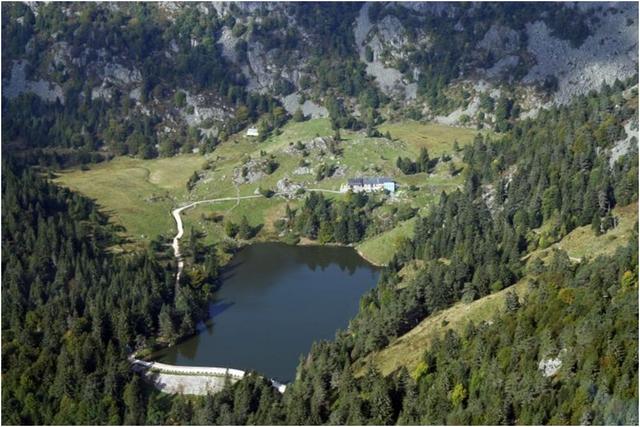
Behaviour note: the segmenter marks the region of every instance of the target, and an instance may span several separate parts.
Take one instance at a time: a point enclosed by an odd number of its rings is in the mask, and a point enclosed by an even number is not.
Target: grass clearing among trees
[[[410,331],[392,342],[386,347],[359,360],[354,368],[355,375],[364,375],[371,364],[385,376],[404,366],[412,373],[435,338],[442,338],[448,329],[452,329],[463,335],[466,326],[470,321],[476,323],[490,320],[498,313],[503,310],[506,296],[509,291],[516,292],[521,299],[527,291],[527,281],[526,277],[513,286],[479,299],[468,304],[460,302],[449,308],[433,314],[425,319]]]
[[[399,203],[409,203],[415,207],[428,205],[439,197],[440,191],[450,191],[462,182],[461,176],[450,177],[446,162],[438,164],[431,174],[404,175],[395,166],[396,157],[419,151],[420,141],[431,141],[426,145],[438,155],[445,151],[453,154],[453,140],[457,138],[461,146],[471,141],[476,133],[470,130],[437,125],[427,125],[411,122],[382,125],[380,130],[391,129],[394,140],[366,137],[363,133],[343,130],[339,144],[342,153],[332,153],[327,150],[309,149],[306,156],[290,148],[299,141],[305,145],[318,136],[328,138],[334,136],[328,119],[314,119],[303,122],[289,122],[276,134],[261,142],[238,133],[218,146],[214,152],[205,156],[194,154],[148,160],[131,157],[118,157],[110,161],[90,166],[89,170],[74,169],[61,172],[54,181],[94,199],[112,217],[112,221],[124,227],[124,234],[135,242],[150,240],[160,234],[170,236],[176,229],[169,210],[189,201],[217,198],[254,195],[258,188],[275,190],[279,180],[286,179],[303,187],[336,190],[349,178],[359,176],[391,176],[400,184]],[[257,199],[243,200],[237,207],[235,202],[225,202],[202,205],[184,212],[187,235],[191,226],[207,234],[206,241],[220,241],[223,226],[202,220],[202,213],[220,212],[237,224],[245,215],[252,225],[265,224],[259,237],[273,233],[272,224],[266,224],[286,204],[283,198],[275,197],[268,200]],[[234,184],[234,176],[249,160],[260,161],[272,157],[279,166],[270,174],[266,174],[254,182]],[[373,241],[360,248],[375,262],[385,262],[390,257]],[[341,172],[316,183],[316,173],[321,164],[333,165]],[[295,174],[303,158],[309,163],[310,174]],[[190,193],[187,189],[187,183],[196,171],[200,176]],[[389,235],[404,234],[408,230],[388,231]],[[418,184],[419,191],[409,191],[409,185]],[[326,198],[342,197],[326,193]],[[443,140],[450,149],[444,150]]]
[[[394,340],[382,350],[372,353],[359,361],[354,367],[357,374],[364,375],[368,366],[372,364],[385,376],[404,366],[412,373],[433,340],[437,338],[442,338],[447,330],[451,329],[462,335],[469,322],[489,321],[498,313],[504,310],[506,296],[509,291],[516,292],[521,300],[526,294],[531,277],[527,275],[512,286],[469,303],[459,302],[449,308],[429,316],[409,332]],[[636,202],[623,207],[616,207],[612,212],[621,219],[618,226],[597,237],[589,226],[578,227],[558,242],[546,249],[532,252],[529,257],[538,257],[544,260],[550,256],[553,248],[564,249],[571,258],[582,258],[586,256],[593,259],[601,255],[613,255],[618,248],[627,244],[629,237],[637,225],[637,214],[638,204]],[[395,228],[391,233],[385,233],[361,245],[380,245],[386,235],[397,232]]]
[[[415,218],[413,218],[400,223],[392,229],[362,242],[356,246],[357,251],[366,257],[365,258],[378,265],[385,265],[391,260],[397,249],[397,243],[403,238],[410,238],[413,234]]]
[[[54,181],[95,200],[104,211],[109,214],[114,223],[124,226],[126,235],[137,241],[147,241],[160,234],[172,232],[175,228],[170,212],[171,208],[186,198],[187,193],[185,184],[194,171],[200,169],[205,161],[204,157],[196,155],[183,155],[169,158],[146,160],[129,157],[118,157],[108,162],[92,165],[89,170],[76,169],[62,172]]]
[[[445,153],[452,154],[454,141],[458,141],[460,148],[472,142],[478,131],[471,129],[458,127],[454,127],[433,123],[424,124],[416,121],[405,121],[394,123],[384,123],[377,128],[383,134],[390,133],[392,139],[398,139],[408,142],[411,151],[414,155],[418,153],[420,148],[424,147],[428,149],[431,156],[439,156]]]

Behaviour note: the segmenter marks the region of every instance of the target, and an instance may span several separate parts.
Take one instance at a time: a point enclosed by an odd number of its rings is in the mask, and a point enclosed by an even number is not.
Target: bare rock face
[[[227,107],[222,103],[214,99],[211,99],[203,94],[192,95],[188,91],[184,91],[186,95],[186,107],[181,110],[181,115],[189,126],[196,126],[207,120],[212,119],[219,121],[223,121],[232,116],[233,110]]]
[[[423,13],[428,13],[440,16],[445,15],[451,14],[453,11],[453,6],[451,3],[443,2],[402,2],[398,4],[403,7],[412,11]]]
[[[366,62],[366,50],[367,46],[374,51],[374,60],[367,63],[366,73],[375,77],[381,89],[385,94],[399,96],[403,99],[414,99],[417,94],[417,84],[403,81],[403,75],[398,70],[388,67],[380,61],[380,55],[382,51],[382,42],[377,34],[371,35],[374,28],[369,18],[369,12],[370,4],[366,3],[361,9],[356,21],[354,29],[354,34],[357,48],[359,52],[360,59]],[[406,39],[403,34],[404,29],[397,19],[392,17],[385,17],[381,23],[381,30],[376,26],[375,31],[380,31],[382,39],[389,43],[392,51],[396,51],[406,43]]]
[[[291,182],[288,178],[285,177],[277,182],[276,187],[276,192],[279,194],[284,196],[288,198],[293,198],[298,190],[302,188],[302,185]]]
[[[545,377],[549,377],[553,376],[558,372],[562,365],[562,361],[558,358],[552,358],[548,359],[544,359],[539,362],[538,368],[542,373]]]
[[[528,49],[535,57],[536,63],[523,80],[524,83],[531,83],[542,80],[549,74],[558,77],[558,90],[554,97],[556,103],[567,103],[576,95],[599,89],[604,81],[610,85],[617,79],[622,80],[638,72],[638,33],[637,4],[616,4],[618,13],[608,12],[599,13],[598,17],[601,21],[584,43],[579,48],[574,48],[566,41],[555,38],[544,22],[538,21],[527,26],[528,42]]]
[[[478,43],[478,47],[489,51],[495,55],[510,55],[515,53],[518,49],[518,33],[514,30],[498,24],[494,24],[485,34],[484,38]]]
[[[284,149],[285,153],[290,154],[299,154],[303,151],[313,152],[326,151],[328,150],[328,143],[332,140],[328,137],[317,137],[310,140],[302,142],[302,149],[296,145],[290,145]]]
[[[618,159],[635,149],[638,150],[639,133],[637,120],[630,120],[624,126],[626,137],[616,142],[611,150],[609,161],[610,167],[613,167]]]
[[[343,177],[347,175],[347,170],[349,169],[345,166],[341,165],[339,166],[337,166],[332,176],[335,177]]]
[[[111,100],[113,92],[111,88],[107,87],[104,83],[102,85],[92,88],[91,96],[91,100],[102,99],[109,101]]]
[[[304,103],[300,104],[300,95],[297,93],[293,93],[281,99],[284,107],[289,114],[294,114],[299,109],[301,110],[304,116],[312,118],[323,118],[328,117],[328,110],[324,107],[319,105],[312,101],[307,99]]]
[[[129,92],[129,98],[139,102],[141,99],[141,88],[139,87],[137,87],[135,88]]]
[[[134,68],[130,69],[120,64],[116,63],[108,63],[104,66],[103,71],[104,79],[109,82],[116,84],[122,84],[126,85],[134,83],[138,83],[142,81],[142,77],[141,73],[138,69]]]
[[[487,77],[491,78],[495,78],[505,76],[509,72],[515,68],[520,62],[520,58],[516,55],[509,55],[502,58],[498,61],[490,68],[484,71]]]
[[[270,68],[265,59],[265,52],[261,42],[254,42],[249,48],[247,55],[251,72],[250,77],[249,75],[251,89],[260,92],[265,92],[265,88],[273,86],[276,78],[269,72]]]
[[[267,175],[265,171],[267,160],[265,159],[250,159],[240,168],[234,170],[233,182],[237,184],[255,183],[259,181]]]
[[[585,21],[591,35],[578,47],[560,38],[544,21],[548,22],[546,11],[533,16],[523,28],[510,27],[513,23],[492,21],[481,3],[463,7],[455,3],[412,2],[398,3],[389,2],[375,6],[379,13],[375,19],[370,19],[371,3],[363,3],[352,22],[355,55],[366,65],[365,71],[384,94],[402,107],[414,106],[428,118],[451,125],[465,125],[467,116],[473,119],[479,113],[479,93],[507,93],[516,98],[523,117],[531,117],[547,105],[568,103],[575,96],[634,75],[638,69],[638,3],[590,3],[561,5],[577,14],[587,10],[593,16]],[[189,6],[176,2],[163,2],[157,6],[170,23],[174,24],[187,7],[196,9],[201,20],[230,17],[210,37],[219,47],[230,68],[243,77],[249,92],[266,94],[279,99],[290,114],[301,108],[304,115],[313,118],[328,117],[322,96],[305,82],[314,72],[311,66],[318,59],[313,52],[319,36],[313,27],[298,22],[294,7],[278,2],[205,3]],[[118,92],[136,101],[135,108],[140,114],[166,116],[168,110],[176,126],[198,126],[209,120],[225,121],[235,113],[214,90],[199,92],[188,78],[164,92],[182,90],[188,93],[188,108],[176,111],[170,97],[141,104],[142,69],[136,59],[113,47],[75,46],[60,33],[47,36],[47,53],[33,65],[38,74],[30,75],[26,59],[37,43],[46,42],[35,37],[25,45],[26,53],[10,65],[2,83],[3,95],[10,100],[28,91],[47,102],[64,102],[68,78],[79,75],[91,82],[90,98],[112,102]],[[433,118],[432,106],[417,89],[422,76],[424,59],[416,60],[420,53],[432,53],[442,36],[461,36],[477,23],[477,38],[468,41],[456,76],[447,76],[447,89],[457,101],[461,87],[481,83],[485,87],[465,96],[464,107],[454,111],[442,107]],[[189,48],[177,37],[168,41],[157,57],[171,62]],[[62,14],[69,17],[78,15],[80,6],[61,5]],[[345,100],[346,107],[357,117],[356,96]],[[203,35],[190,35],[191,48],[205,42]],[[288,48],[277,42],[290,36],[296,41]],[[37,16],[41,6],[32,1],[29,6]],[[101,7],[115,10],[122,7],[114,2]],[[430,24],[435,19],[446,23],[441,28]],[[484,123],[491,124],[490,112],[482,111],[485,115]],[[272,20],[278,24],[259,27],[268,20]],[[234,31],[234,25],[245,26],[245,31]],[[299,103],[303,94],[314,99]],[[613,154],[626,150],[626,141]],[[246,44],[246,51],[237,49]]]
[[[24,93],[33,93],[44,101],[52,103],[58,101],[64,104],[65,100],[62,87],[56,83],[43,80],[28,80],[26,77],[26,68],[28,65],[28,61],[23,60],[19,61],[15,61],[11,69],[11,75],[9,79],[3,79],[2,90],[2,96],[12,99]]]
[[[553,357],[545,358],[540,360],[538,366],[538,370],[541,371],[543,376],[547,377],[551,377],[557,374],[562,366],[562,357],[567,353],[567,349],[563,348],[555,358]]]
[[[387,15],[377,24],[378,28],[378,34],[381,42],[390,47],[391,47],[394,52],[399,52],[402,47],[408,42],[403,25],[395,16]]]
[[[312,168],[306,166],[302,166],[297,168],[292,172],[293,174],[294,175],[305,175],[312,174],[313,172]]]
[[[475,97],[469,104],[466,108],[460,108],[455,110],[446,116],[436,116],[433,120],[439,123],[449,125],[458,125],[463,116],[471,117],[475,116],[478,110],[480,105],[480,101],[478,97]]]
[[[238,62],[237,54],[235,50],[236,45],[239,39],[232,35],[232,31],[227,27],[223,27],[222,33],[218,42],[222,45],[222,52],[225,57],[229,60],[234,63]]]
[[[573,97],[600,88],[603,83],[611,84],[617,79],[623,80],[637,73],[638,63],[638,6],[634,3],[591,3],[575,5],[565,4],[567,8],[589,9],[593,16],[588,25],[592,34],[577,48],[553,33],[542,20],[532,21],[524,28],[511,28],[503,24],[494,23],[476,43],[472,58],[484,66],[467,68],[459,78],[469,80],[486,79],[492,87],[499,88],[506,83],[514,83],[527,94],[528,100],[521,105],[524,115],[536,115],[545,93],[530,94],[527,88],[535,88],[550,78],[558,82],[556,92],[552,94],[551,102],[562,104],[569,102]],[[371,22],[369,15],[370,6],[367,2],[361,9],[354,26],[354,36],[361,60],[366,61],[365,55],[367,48],[373,52],[373,61],[367,63],[367,73],[374,77],[380,88],[385,94],[400,99],[410,100],[416,97],[416,85],[412,83],[396,68],[396,60],[405,57],[404,51],[414,49],[429,51],[429,27],[415,29],[419,35],[416,39],[408,39],[402,20],[394,16],[394,4],[384,6],[384,16],[377,22]],[[418,20],[422,17],[455,17],[462,12],[456,4],[411,2],[397,5],[412,11]],[[450,117],[438,117],[439,122],[458,125],[460,116],[474,112],[458,110]],[[472,21],[481,5],[475,4],[462,13]],[[465,24],[460,20],[454,27],[454,31],[465,31]],[[412,73],[415,81],[421,76],[417,67]],[[453,80],[452,85],[458,84],[459,80]]]
[[[300,89],[300,79],[303,69],[307,66],[308,54],[304,48],[305,40],[300,48],[288,49],[278,46],[265,46],[264,40],[246,32],[241,38],[247,42],[246,60],[242,63],[236,55],[232,61],[240,67],[248,82],[247,86],[250,91],[275,95],[281,95],[285,93],[275,91],[278,81],[287,81],[295,91]],[[284,6],[273,2],[269,7],[274,15],[286,16]],[[284,37],[287,31],[283,28],[271,29],[275,37]],[[229,44],[228,37],[224,31],[220,41],[226,50],[225,44]],[[300,30],[292,17],[287,17],[291,22],[291,27]],[[262,18],[256,17],[254,21],[259,22]],[[246,19],[245,24],[251,22]]]

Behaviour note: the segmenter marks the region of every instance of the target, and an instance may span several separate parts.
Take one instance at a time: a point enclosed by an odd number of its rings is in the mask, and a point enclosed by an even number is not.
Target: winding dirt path
[[[306,191],[324,192],[329,193],[340,194],[344,194],[343,192],[336,190],[323,189],[315,188],[309,188],[311,189],[306,189]]]
[[[238,195],[235,197],[228,197],[196,201],[184,206],[177,208],[172,211],[172,215],[176,223],[177,229],[177,234],[173,237],[172,246],[177,263],[176,288],[179,284],[180,279],[184,266],[184,261],[181,255],[179,244],[179,240],[183,237],[184,231],[181,215],[182,211],[189,209],[200,204],[230,201],[236,201],[236,205],[232,209],[236,207],[241,202],[239,200],[261,198],[265,196],[258,194],[260,195],[239,196],[239,191],[237,187]],[[306,191],[324,192],[337,194],[341,194],[341,192],[336,190],[320,189],[313,188]],[[273,196],[278,196],[282,194],[277,193]]]
[[[174,236],[172,244],[174,255],[178,264],[176,278],[176,288],[179,284],[180,279],[184,266],[184,261],[181,255],[179,244],[179,241],[182,237],[184,233],[183,223],[181,217],[181,212],[200,204],[230,201],[237,201],[238,204],[241,199],[249,199],[265,197],[261,195],[239,196],[204,200],[193,202],[182,207],[177,208],[172,211],[172,215],[176,223],[177,229],[177,234]]]
[[[128,357],[133,369],[140,372],[153,383],[156,388],[167,393],[192,394],[199,395],[222,390],[226,384],[225,378],[229,378],[233,382],[237,381],[246,375],[244,371],[226,368],[210,367],[196,367],[169,365],[156,362],[147,362],[136,358],[134,353]],[[177,289],[184,266],[184,262],[180,250],[179,242],[184,234],[184,228],[181,216],[181,212],[201,204],[231,201],[236,201],[234,208],[239,204],[240,200],[262,198],[263,195],[240,196],[238,187],[236,197],[228,197],[196,201],[172,210],[171,213],[176,223],[177,233],[173,239],[172,246],[177,263],[176,284]],[[286,390],[286,385],[271,379],[272,385],[282,393]],[[306,191],[312,191],[334,193],[340,193],[339,191],[322,189],[310,189]],[[282,194],[277,193],[273,196],[281,196]]]

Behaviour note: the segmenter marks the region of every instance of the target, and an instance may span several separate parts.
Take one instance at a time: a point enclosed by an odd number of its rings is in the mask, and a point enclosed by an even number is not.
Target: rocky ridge
[[[565,6],[586,10],[593,15],[589,25],[590,34],[578,47],[558,37],[542,19],[534,20],[522,28],[511,28],[500,23],[493,23],[475,45],[476,54],[491,55],[490,66],[474,68],[450,83],[452,90],[465,90],[471,94],[465,105],[445,115],[430,114],[430,109],[419,93],[417,81],[421,78],[421,70],[410,62],[409,50],[416,47],[428,51],[432,45],[432,34],[429,28],[418,28],[418,39],[411,37],[396,6],[409,10],[413,19],[430,16],[456,17],[458,4],[438,3],[383,3],[384,16],[376,21],[370,18],[371,3],[364,3],[352,25],[355,47],[359,60],[366,64],[366,71],[383,93],[404,105],[417,105],[429,119],[452,125],[464,124],[471,117],[470,126],[480,110],[480,97],[483,93],[495,97],[507,88],[517,97],[524,117],[535,115],[539,108],[550,103],[567,103],[575,96],[628,77],[638,72],[638,6],[634,3],[594,3]],[[239,3],[215,2],[211,4],[198,4],[196,8],[206,16],[218,15],[234,17],[214,35],[224,57],[242,71],[248,91],[276,96],[291,115],[300,107],[304,115],[314,118],[327,116],[328,112],[301,84],[310,60],[309,48],[313,42],[312,30],[299,25],[287,4]],[[64,41],[54,41],[46,67],[33,68],[26,58],[14,61],[3,76],[3,95],[11,100],[23,93],[31,92],[46,102],[65,102],[66,83],[61,78],[71,66],[85,65],[95,83],[90,93],[92,99],[113,102],[115,90],[126,92],[141,113],[147,113],[160,104],[142,105],[141,86],[144,82],[142,71],[128,58],[119,57],[103,49],[92,51],[90,46],[78,51]],[[205,122],[226,120],[234,115],[234,108],[213,94],[194,93],[186,81],[185,86],[174,90],[187,92],[187,107],[175,111],[174,106],[161,106],[165,126],[201,126]],[[266,16],[281,19],[300,40],[295,49],[282,49],[279,45],[266,46],[261,38],[250,30],[254,24],[263,22]],[[159,5],[170,21],[176,22],[186,5],[164,2]],[[538,88],[549,79],[555,80],[557,89],[549,96]],[[523,77],[516,80],[514,72],[525,60],[531,62]],[[179,49],[174,40],[165,54],[168,59],[174,56]],[[472,18],[481,5],[473,4],[465,13]],[[284,36],[285,28],[270,29],[272,36]],[[201,36],[192,36],[192,47],[204,42]],[[278,85],[288,87],[284,93],[273,92]],[[40,6],[32,2],[29,6],[36,15]],[[462,21],[455,25],[455,31],[465,30]],[[400,71],[399,64],[408,62],[409,69]],[[64,14],[76,13],[71,7],[64,7]],[[245,54],[237,47],[242,44],[247,45]],[[238,31],[239,26],[246,26],[246,30]]]

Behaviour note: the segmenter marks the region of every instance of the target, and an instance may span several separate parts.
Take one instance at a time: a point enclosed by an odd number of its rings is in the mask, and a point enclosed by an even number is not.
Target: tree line
[[[131,394],[141,393],[140,379],[131,372],[127,357],[133,351],[172,341],[194,332],[196,323],[208,316],[208,303],[214,284],[211,280],[196,282],[189,280],[176,289],[173,263],[168,265],[151,250],[129,255],[113,255],[107,248],[116,241],[115,232],[91,200],[54,185],[27,169],[20,170],[12,162],[2,164],[2,267],[3,275],[2,298],[3,305],[2,318],[2,421],[9,424],[110,424],[135,423],[138,407],[132,405]],[[211,274],[218,267],[209,264]]]
[[[3,423],[114,424],[126,423],[175,424],[339,424],[596,423],[638,424],[637,332],[638,252],[637,233],[615,254],[574,265],[564,251],[556,252],[548,263],[530,270],[523,258],[530,251],[547,246],[578,227],[612,215],[612,208],[637,201],[638,148],[633,148],[613,163],[608,155],[619,137],[621,125],[637,115],[637,92],[624,95],[625,85],[580,97],[573,104],[542,111],[537,118],[515,123],[509,132],[496,138],[480,136],[464,150],[465,182],[463,189],[444,195],[430,213],[417,220],[414,236],[401,242],[392,262],[382,271],[379,285],[362,297],[359,313],[334,340],[316,342],[298,367],[297,378],[282,397],[255,374],[212,396],[197,398],[161,395],[130,371],[126,356],[134,349],[175,338],[166,335],[187,333],[205,316],[212,285],[193,273],[176,289],[173,272],[151,251],[121,257],[106,251],[114,236],[105,218],[91,201],[47,182],[32,171],[5,163],[2,168],[2,268],[5,275],[2,290]],[[492,324],[468,325],[464,331],[450,331],[426,349],[424,356],[414,372],[402,370],[386,377],[372,369],[361,377],[352,372],[353,362],[382,347],[432,314],[462,300],[468,302],[512,285],[526,276],[530,283],[526,298],[508,295],[504,314],[495,317]],[[367,231],[366,214],[376,201],[363,194],[354,194],[339,203],[312,192],[298,212],[286,213],[291,225],[308,237],[353,241]],[[188,255],[215,271],[215,264],[195,235],[189,243]],[[559,358],[559,371],[546,377],[539,367],[540,361]],[[414,276],[401,284],[400,270],[410,263],[420,266]]]

